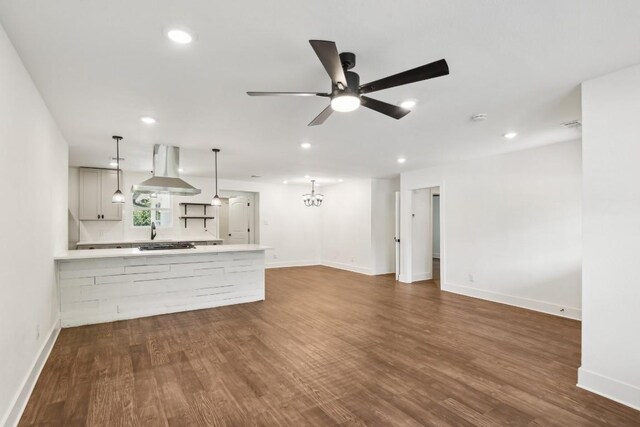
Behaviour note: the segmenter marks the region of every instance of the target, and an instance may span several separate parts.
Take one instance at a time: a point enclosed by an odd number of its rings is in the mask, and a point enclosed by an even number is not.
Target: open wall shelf
[[[212,220],[216,218],[212,216],[180,216],[179,219],[183,219],[185,223],[185,228],[187,228],[188,220],[192,219],[203,220],[204,222],[204,226],[206,229],[207,220]]]
[[[184,207],[184,216],[180,216],[179,218],[184,220],[185,224],[185,228],[187,228],[188,220],[192,219],[203,220],[205,229],[207,226],[207,220],[213,220],[216,218],[213,216],[207,216],[207,208],[212,208],[213,206],[209,203],[198,203],[180,202],[179,205]],[[190,216],[187,213],[187,208],[190,206],[199,206],[203,207],[203,216],[196,215]]]
[[[211,207],[213,206],[209,203],[196,203],[180,202],[179,204],[180,206],[184,206],[184,214],[186,217],[187,213],[187,207],[190,206],[203,206],[204,208],[204,216],[206,216],[207,212],[207,207]]]

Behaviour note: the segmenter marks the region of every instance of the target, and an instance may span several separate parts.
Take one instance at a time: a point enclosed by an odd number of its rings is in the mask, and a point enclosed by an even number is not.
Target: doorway
[[[425,281],[433,281],[439,288],[441,272],[440,264],[441,254],[441,230],[440,187],[431,187],[412,190],[411,211],[411,273],[410,282]]]
[[[440,253],[441,249],[440,238],[441,229],[440,224],[440,194],[439,187],[436,187],[431,190],[431,226],[432,234],[431,232],[432,248],[432,278],[439,288],[441,281],[440,273],[441,269],[440,262]]]
[[[257,223],[258,214],[257,203],[258,195],[255,193],[243,192],[221,191],[221,198],[222,204],[219,209],[218,235],[220,239],[224,239],[224,244],[249,244],[258,243]]]

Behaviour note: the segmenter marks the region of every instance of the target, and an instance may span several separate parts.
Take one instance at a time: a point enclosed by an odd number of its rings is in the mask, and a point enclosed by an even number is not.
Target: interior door
[[[114,193],[117,189],[117,172],[113,170],[101,170],[101,192],[102,196],[101,207],[102,220],[122,220],[122,204],[114,204],[111,200]]]
[[[400,272],[400,192],[395,192],[395,230],[394,234],[395,250],[395,274],[396,280],[399,280]]]
[[[247,197],[243,196],[229,198],[229,244],[249,244],[249,239],[250,228],[249,219],[249,201]]]

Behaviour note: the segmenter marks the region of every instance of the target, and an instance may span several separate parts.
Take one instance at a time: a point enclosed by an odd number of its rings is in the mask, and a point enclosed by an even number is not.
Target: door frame
[[[440,202],[440,278],[441,288],[447,283],[446,279],[447,275],[446,228],[446,202],[447,198],[446,188],[446,184],[444,180],[436,180],[432,182],[427,181],[402,188],[401,189],[401,251],[400,255],[401,263],[401,274],[399,280],[402,283],[409,284],[413,283],[412,278],[412,244],[413,246],[412,216],[413,190],[430,189],[435,187],[439,187]]]
[[[229,199],[238,196],[247,197],[249,201],[251,209],[248,210],[249,226],[249,244],[259,244],[259,201],[259,193],[255,192],[226,190],[220,190],[219,194],[220,197]],[[219,234],[219,222],[217,226],[218,228],[218,236]]]

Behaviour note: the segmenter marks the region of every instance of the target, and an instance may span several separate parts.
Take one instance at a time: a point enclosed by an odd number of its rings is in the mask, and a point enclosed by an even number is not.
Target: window
[[[151,194],[133,193],[133,207],[132,214],[134,227],[150,227],[153,220],[158,227],[170,227],[172,222],[171,201],[171,196],[168,194]]]

